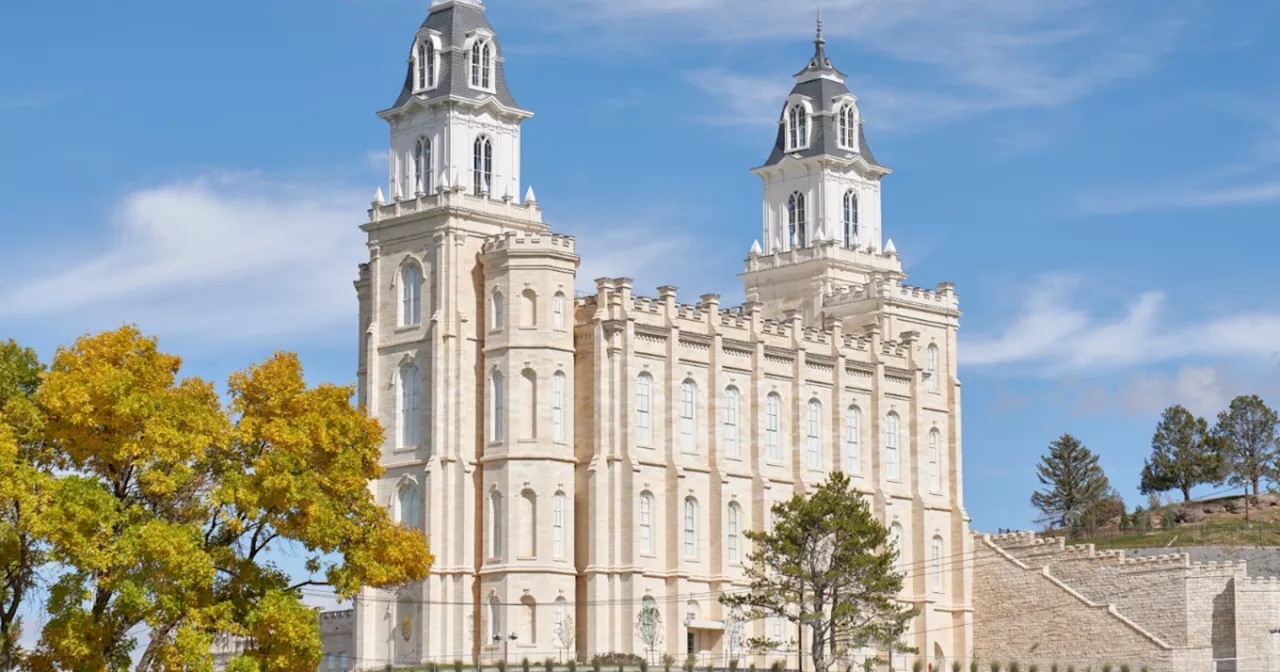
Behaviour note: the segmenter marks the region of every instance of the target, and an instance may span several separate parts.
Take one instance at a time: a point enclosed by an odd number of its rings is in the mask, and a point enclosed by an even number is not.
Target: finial
[[[373,205],[385,205],[385,200],[383,192],[380,186],[376,190],[375,196],[373,200]]]
[[[762,248],[759,241],[755,240],[752,245],[750,250],[750,254],[753,255],[758,256],[762,254]]]
[[[884,248],[884,253],[886,256],[891,255],[896,255],[897,253],[896,245],[894,243],[892,239],[889,239]]]
[[[533,186],[529,186],[524,199],[526,203],[535,203],[537,202],[535,193],[532,187]]]
[[[824,42],[823,32],[821,4],[819,3],[817,14],[817,33],[816,42]]]

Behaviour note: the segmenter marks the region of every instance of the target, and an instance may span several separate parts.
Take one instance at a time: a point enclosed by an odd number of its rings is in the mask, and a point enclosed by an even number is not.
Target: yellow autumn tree
[[[254,638],[255,646],[235,667],[270,672],[314,671],[321,655],[317,620],[300,599],[304,585],[329,585],[341,597],[351,597],[363,586],[391,586],[425,577],[433,561],[422,532],[397,526],[372,499],[366,483],[379,475],[380,426],[351,404],[352,388],[327,385],[307,387],[297,356],[281,353],[230,378],[225,408],[211,384],[192,378],[180,379],[181,360],[158,350],[156,340],[130,327],[81,339],[58,352],[32,400],[40,415],[42,437],[60,470],[45,515],[49,558],[58,570],[48,596],[48,621],[28,664],[35,670],[127,670],[137,656],[136,670],[210,670],[209,649],[217,633]],[[297,582],[270,560],[269,550],[284,546],[306,553],[312,578]]]

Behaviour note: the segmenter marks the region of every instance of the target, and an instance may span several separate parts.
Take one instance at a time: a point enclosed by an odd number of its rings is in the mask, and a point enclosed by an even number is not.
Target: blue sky
[[[1158,412],[1173,402],[1213,415],[1236,393],[1279,393],[1280,305],[1274,261],[1280,193],[1280,40],[1275,40],[1280,4],[1258,0],[825,0],[827,49],[861,100],[875,156],[897,171],[885,179],[885,233],[894,239],[915,285],[956,282],[964,310],[961,339],[967,507],[978,530],[1030,527],[1035,464],[1051,439],[1070,431],[1096,451],[1130,506]],[[426,0],[229,0],[214,4],[147,1],[44,3],[18,1],[0,7],[0,332],[35,347],[45,356],[80,334],[135,321],[186,360],[186,372],[217,380],[278,348],[299,351],[313,381],[350,382],[355,370],[355,271],[365,252],[358,226],[375,188],[385,182],[386,126],[373,115],[396,99],[412,34],[424,17]],[[519,103],[537,114],[525,125],[524,173],[555,229],[577,235],[585,258],[580,278],[629,275],[643,288],[676,283],[686,299],[712,291],[738,302],[741,263],[760,229],[760,184],[747,170],[767,158],[781,101],[812,50],[814,2],[796,0],[488,0],[488,13],[505,48],[507,74]]]

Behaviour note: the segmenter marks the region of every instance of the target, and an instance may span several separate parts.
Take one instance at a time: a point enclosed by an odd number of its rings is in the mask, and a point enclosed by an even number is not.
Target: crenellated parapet
[[[952,283],[940,283],[934,290],[903,284],[900,278],[892,276],[875,276],[871,282],[838,287],[822,296],[822,304],[824,308],[837,308],[869,300],[888,299],[927,308],[952,312],[959,310],[959,298]]]
[[[576,241],[574,237],[562,234],[542,233],[533,233],[509,231],[499,235],[487,238],[482,247],[482,253],[486,255],[501,252],[537,252],[542,251],[566,254],[576,254]]]
[[[431,194],[419,194],[403,198],[394,198],[389,202],[384,202],[380,189],[368,212],[368,220],[370,224],[384,223],[402,218],[417,217],[447,211],[464,211],[485,218],[494,218],[526,224],[540,228],[544,226],[541,209],[536,201],[527,199],[523,203],[514,198],[494,198],[487,195],[474,195],[458,188],[445,187]]]
[[[752,253],[747,257],[745,270],[749,273],[809,262],[826,260],[858,265],[884,272],[902,273],[901,259],[895,250],[880,251],[869,245],[858,248],[847,248],[835,241],[819,241],[808,247],[774,251],[767,254]]]

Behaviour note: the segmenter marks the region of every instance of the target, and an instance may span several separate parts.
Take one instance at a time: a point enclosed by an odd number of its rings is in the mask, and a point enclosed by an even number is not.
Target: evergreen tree
[[[1176,405],[1165,409],[1152,440],[1152,454],[1142,470],[1140,488],[1142,495],[1179,489],[1186,501],[1190,501],[1190,490],[1197,485],[1216,482],[1220,478],[1223,465],[1221,457],[1213,447],[1207,423],[1204,419],[1195,416],[1182,406]]]
[[[1087,523],[1088,514],[1093,511],[1095,506],[1113,490],[1098,461],[1098,457],[1071,435],[1065,434],[1049,445],[1049,454],[1043,457],[1038,469],[1038,479],[1046,488],[1032,494],[1031,503],[1044,514],[1044,521],[1052,526],[1077,531]]]
[[[1213,432],[1226,463],[1226,476],[1229,483],[1245,487],[1245,518],[1249,520],[1249,488],[1252,487],[1253,495],[1259,494],[1261,481],[1265,478],[1274,478],[1277,462],[1277,444],[1276,439],[1277,413],[1266,405],[1261,398],[1255,395],[1241,396],[1234,398],[1228,409],[1220,413]]]

